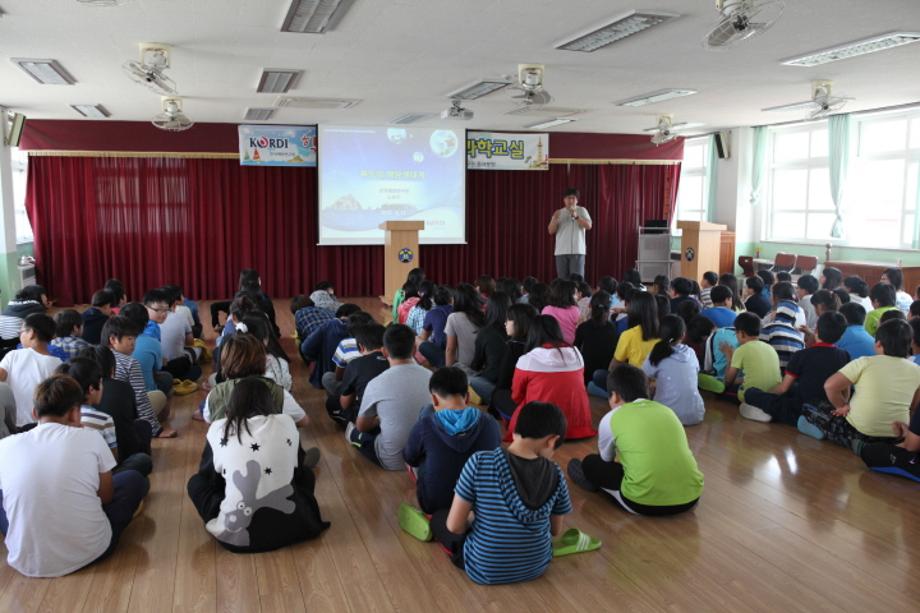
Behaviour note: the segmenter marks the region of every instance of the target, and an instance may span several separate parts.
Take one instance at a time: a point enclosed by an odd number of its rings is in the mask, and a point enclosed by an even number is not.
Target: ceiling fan
[[[704,37],[704,45],[711,49],[716,49],[728,47],[762,33],[769,29],[781,16],[785,7],[785,0],[715,0],[716,7],[722,16],[721,21]]]
[[[659,116],[657,125],[643,130],[646,132],[653,132],[651,142],[657,146],[671,141],[678,137],[681,132],[701,126],[703,124],[696,122],[691,123],[687,122],[673,123],[673,116],[668,114]]]
[[[812,99],[805,101],[770,107],[761,110],[766,111],[783,111],[810,110],[809,119],[817,119],[825,117],[841,109],[849,101],[854,98],[832,95],[832,81],[825,80],[812,82]]]
[[[149,88],[159,94],[169,96],[177,94],[177,88],[175,82],[164,72],[170,66],[169,53],[168,47],[164,45],[141,44],[140,60],[131,60],[124,63],[122,68],[132,80]]]
[[[195,123],[182,112],[182,99],[175,97],[164,97],[162,100],[162,107],[163,111],[155,116],[151,122],[156,127],[162,130],[174,132],[189,130]]]
[[[521,100],[522,105],[541,105],[546,104],[552,101],[552,96],[544,88],[544,75],[545,69],[544,65],[530,64],[520,64],[518,68],[518,78],[517,83],[512,86],[522,93],[513,97],[515,100]]]

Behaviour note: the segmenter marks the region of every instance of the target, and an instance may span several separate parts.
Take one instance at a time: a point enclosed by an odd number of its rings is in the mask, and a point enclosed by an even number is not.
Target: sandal
[[[577,553],[595,551],[601,547],[601,541],[584,533],[576,528],[571,528],[564,533],[554,545],[553,550],[553,557],[560,557]]]
[[[401,529],[420,541],[426,542],[432,540],[432,534],[429,521],[421,510],[406,503],[401,502],[398,511],[399,524]]]

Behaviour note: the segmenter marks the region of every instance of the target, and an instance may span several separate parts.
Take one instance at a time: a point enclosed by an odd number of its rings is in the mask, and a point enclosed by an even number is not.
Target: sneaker
[[[432,532],[430,526],[430,522],[421,510],[406,503],[401,502],[398,511],[399,524],[401,529],[420,541],[426,542],[432,540]]]
[[[582,488],[592,492],[599,491],[599,488],[589,481],[584,475],[583,471],[582,460],[574,459],[569,462],[567,469],[567,473],[572,482]]]
[[[349,422],[345,430],[345,437],[347,442],[356,447],[361,447],[360,443],[358,443],[352,440],[352,433],[355,431],[356,427],[353,422]]]
[[[303,459],[301,464],[303,468],[312,469],[316,467],[320,461],[321,453],[318,447],[311,447],[305,451]]]
[[[767,423],[772,422],[772,416],[761,409],[752,405],[745,403],[740,403],[740,412],[741,416],[747,419],[760,422]]]
[[[798,418],[797,425],[799,432],[815,439],[822,440],[826,437],[825,433],[815,425],[808,421],[804,415],[803,415]]]

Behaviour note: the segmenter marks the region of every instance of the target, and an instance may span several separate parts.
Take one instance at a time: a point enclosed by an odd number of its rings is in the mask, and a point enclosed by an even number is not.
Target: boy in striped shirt
[[[498,584],[525,581],[537,578],[545,572],[552,558],[552,537],[561,534],[564,515],[573,510],[565,478],[560,467],[550,459],[565,437],[566,420],[559,408],[548,403],[530,402],[520,409],[511,445],[506,450],[500,447],[492,451],[477,452],[466,462],[455,488],[455,495],[450,509],[436,512],[431,518],[430,526],[434,538],[448,550],[455,565],[465,570],[470,579],[479,584]],[[469,522],[471,511],[475,520]]]
[[[805,348],[804,333],[797,329],[796,324],[797,315],[802,312],[794,300],[795,292],[791,284],[787,282],[780,282],[773,285],[773,297],[774,305],[773,320],[762,327],[759,339],[774,347],[779,357],[781,370],[785,371],[786,366],[793,354]]]

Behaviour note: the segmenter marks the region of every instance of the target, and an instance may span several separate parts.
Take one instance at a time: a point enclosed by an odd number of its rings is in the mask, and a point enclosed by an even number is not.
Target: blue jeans
[[[609,393],[607,389],[607,384],[608,370],[599,369],[594,371],[592,376],[592,380],[588,383],[587,388],[588,393],[594,396],[605,399],[605,400],[609,398]]]
[[[490,381],[484,377],[476,375],[478,376],[472,376],[469,380],[470,385],[473,389],[480,397],[485,405],[489,405],[491,402],[491,398],[496,386],[494,382]]]
[[[445,358],[445,350],[435,343],[428,341],[423,341],[419,347],[419,352],[422,354],[432,367],[439,368],[444,366]]]

